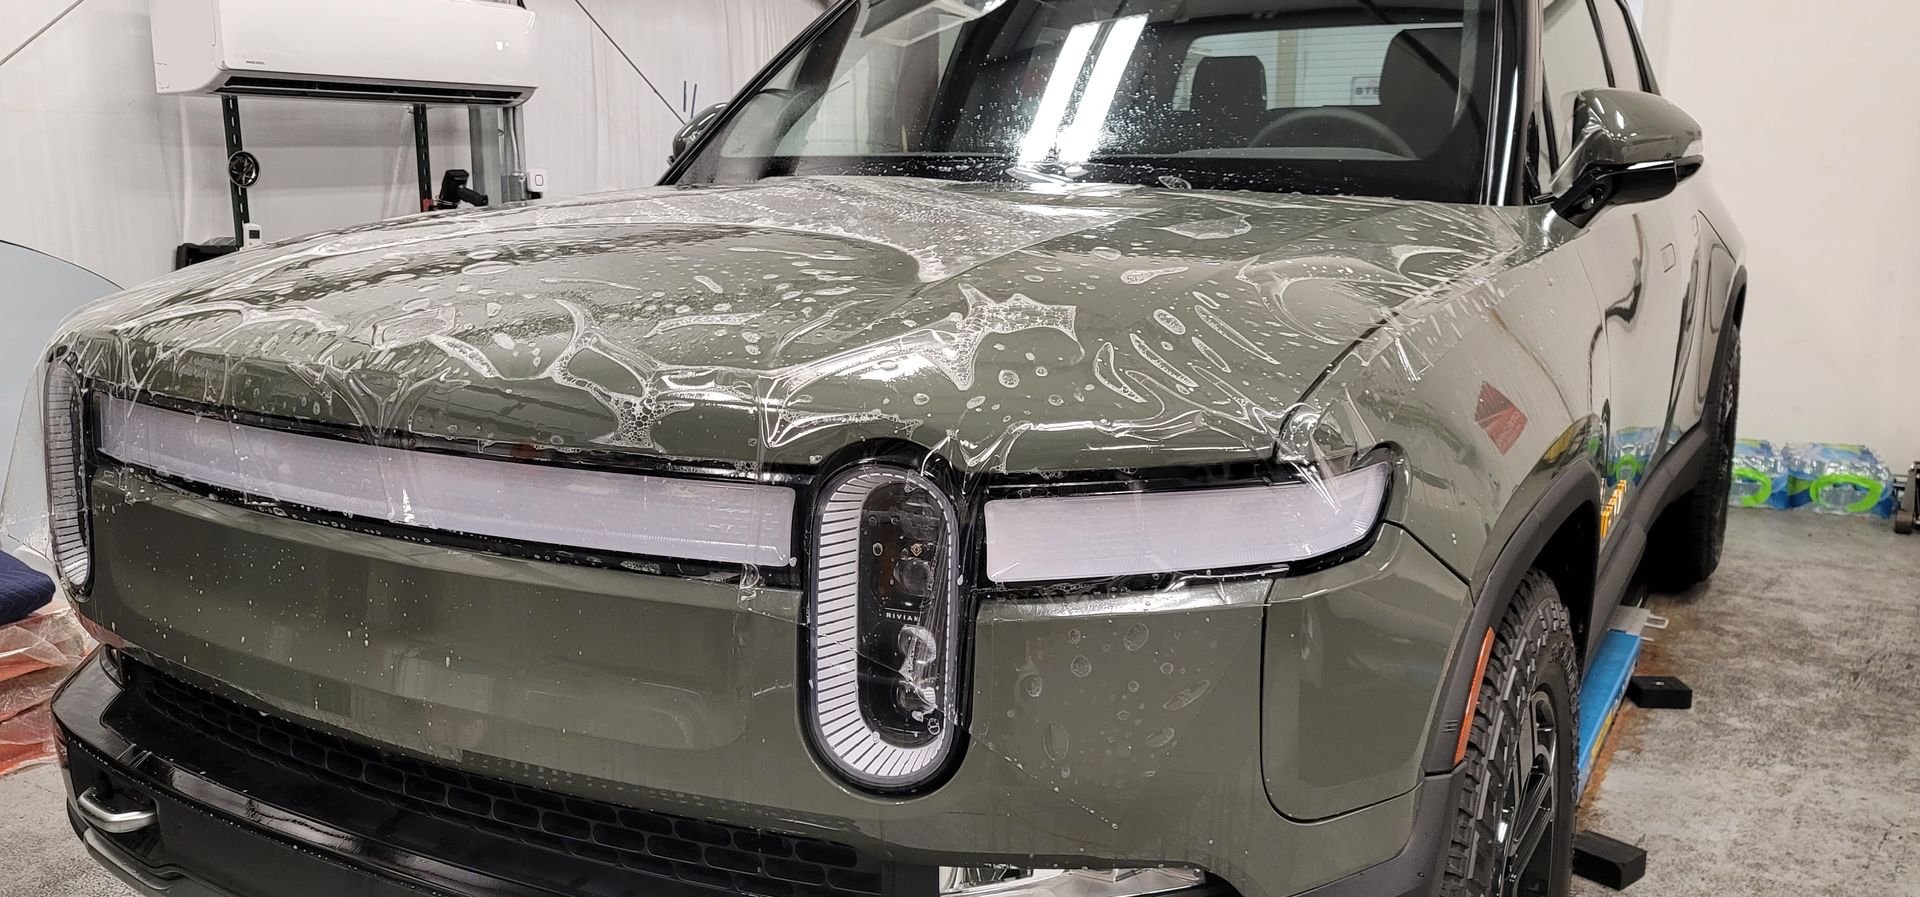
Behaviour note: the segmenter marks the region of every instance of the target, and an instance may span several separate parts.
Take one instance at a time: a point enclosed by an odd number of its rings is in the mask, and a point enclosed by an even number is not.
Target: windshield
[[[676,181],[683,184],[736,183],[783,175],[902,175],[956,179],[1126,183],[1159,186],[1371,195],[1462,202],[1476,201],[1486,152],[1494,37],[1490,0],[858,0],[844,6],[776,73],[735,107]]]

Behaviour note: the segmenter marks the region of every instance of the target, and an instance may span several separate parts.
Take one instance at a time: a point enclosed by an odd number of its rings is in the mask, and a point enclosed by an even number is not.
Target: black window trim
[[[1590,20],[1597,44],[1601,51],[1601,56],[1607,76],[1608,87],[1619,87],[1619,79],[1615,72],[1615,66],[1610,51],[1604,28],[1601,22],[1596,0],[1586,0]]]
[[[1626,24],[1629,45],[1625,50],[1632,55],[1634,66],[1639,73],[1644,92],[1660,95],[1659,90],[1637,21],[1625,0],[1593,0],[1594,4],[1609,4],[1615,7]],[[1610,84],[1620,87],[1618,77],[1613,66],[1613,59],[1616,49],[1608,39],[1605,27],[1601,25],[1600,32],[1603,51],[1608,59]],[[1599,10],[1595,5],[1594,12],[1597,19]]]
[[[1551,85],[1545,80],[1546,63],[1542,57],[1538,60],[1538,113],[1549,124],[1545,129],[1550,166],[1555,172],[1564,161],[1563,151],[1570,151],[1571,147],[1559,147],[1551,97]],[[1608,87],[1616,86],[1612,62],[1608,51],[1608,45],[1600,25],[1595,0],[1586,0],[1589,18],[1607,75]],[[1547,0],[1523,0],[1534,17],[1534,47],[1544,47],[1544,7]],[[1522,198],[1532,200],[1531,204],[1549,202],[1559,197],[1551,193],[1538,197]],[[1545,192],[1553,172],[1540,172],[1543,179],[1541,190]]]

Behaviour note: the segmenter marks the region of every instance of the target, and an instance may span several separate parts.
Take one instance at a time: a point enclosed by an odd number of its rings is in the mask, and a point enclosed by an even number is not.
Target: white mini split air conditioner
[[[512,4],[477,0],[150,0],[156,90],[162,93],[297,97],[394,102],[508,106],[525,101],[535,90],[533,13]]]

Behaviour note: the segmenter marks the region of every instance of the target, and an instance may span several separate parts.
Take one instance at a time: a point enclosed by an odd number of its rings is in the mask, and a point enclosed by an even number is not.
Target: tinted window
[[[1588,0],[1547,0],[1543,30],[1543,48],[1545,72],[1559,158],[1565,158],[1571,145],[1573,100],[1574,96],[1585,89],[1611,87],[1606,68],[1606,63]]]
[[[1473,200],[1482,181],[1492,82],[1494,0],[1426,0],[1418,4],[1384,4],[1374,0],[1248,0],[1200,5],[1188,0],[872,0],[845,6],[759,94],[735,104],[720,132],[685,168],[682,183],[730,183],[784,175],[896,175],[953,179],[1099,182]]]
[[[1614,78],[1614,87],[1643,91],[1647,88],[1642,76],[1637,52],[1625,11],[1617,0],[1596,0],[1596,9],[1604,36]]]

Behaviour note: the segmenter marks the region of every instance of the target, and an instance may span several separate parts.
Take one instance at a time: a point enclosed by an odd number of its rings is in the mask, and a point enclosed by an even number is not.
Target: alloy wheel
[[[1550,694],[1543,688],[1534,691],[1514,732],[1512,762],[1507,765],[1507,780],[1502,795],[1497,833],[1499,841],[1495,882],[1499,894],[1526,897],[1548,894],[1553,866],[1552,848],[1559,801],[1557,748],[1559,741],[1555,711]]]

